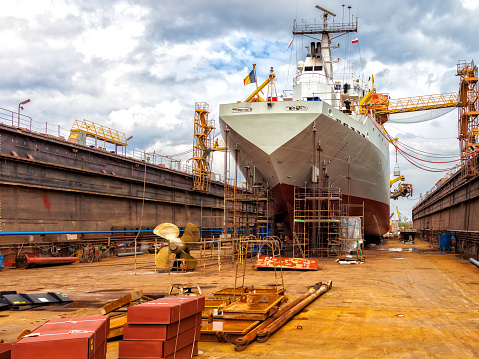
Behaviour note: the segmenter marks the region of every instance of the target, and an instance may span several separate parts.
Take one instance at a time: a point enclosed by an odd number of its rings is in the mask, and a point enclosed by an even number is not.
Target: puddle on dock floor
[[[428,253],[437,253],[437,251],[431,249],[417,248],[379,248],[377,247],[372,250],[386,251],[395,252],[402,252],[421,253],[421,254]]]

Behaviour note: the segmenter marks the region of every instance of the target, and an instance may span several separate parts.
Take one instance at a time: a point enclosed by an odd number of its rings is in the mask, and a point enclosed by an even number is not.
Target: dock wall
[[[213,180],[209,193],[193,191],[193,179],[191,174],[166,168],[162,165],[157,165],[98,149],[70,143],[52,136],[47,136],[0,124],[0,232],[74,231],[137,230],[141,224],[142,229],[153,229],[161,222],[171,222],[183,228],[189,221],[201,226],[203,215],[208,215],[208,228],[223,228],[222,218],[224,205],[224,184]],[[0,242],[25,241],[21,236],[0,236]]]
[[[438,239],[439,233],[455,233],[456,243],[455,249],[465,257],[472,257],[477,259],[479,255],[479,176],[472,177],[466,179],[461,176],[460,170],[445,180],[433,191],[414,207],[412,211],[414,228],[419,230],[423,238],[430,241],[433,244],[439,244]]]

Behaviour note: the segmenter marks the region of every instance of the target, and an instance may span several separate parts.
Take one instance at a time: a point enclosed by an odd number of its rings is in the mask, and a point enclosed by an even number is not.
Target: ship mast
[[[353,32],[357,32],[357,20],[351,22],[349,18],[347,23],[341,23],[335,24],[334,22],[328,24],[328,16],[335,17],[335,14],[317,5],[316,8],[323,12],[323,24],[313,24],[315,25],[304,24],[298,25],[295,21],[293,28],[293,35],[299,35],[314,38],[312,35],[322,34],[321,47],[321,55],[323,59],[327,77],[331,79],[333,74],[332,66],[330,43],[331,44],[330,34],[340,34],[337,36],[341,36],[347,33]]]

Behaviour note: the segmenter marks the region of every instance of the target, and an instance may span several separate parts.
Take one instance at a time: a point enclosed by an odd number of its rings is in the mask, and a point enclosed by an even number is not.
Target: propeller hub
[[[169,244],[168,245],[170,250],[175,253],[178,254],[182,251],[186,249],[186,245],[182,242],[180,238],[174,238],[169,240]]]

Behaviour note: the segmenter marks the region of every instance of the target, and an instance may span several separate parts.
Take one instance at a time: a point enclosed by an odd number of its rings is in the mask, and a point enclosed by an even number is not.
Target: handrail
[[[35,121],[29,116],[24,115],[0,107],[0,122],[8,126],[24,129],[30,132],[42,135],[51,136],[64,141],[69,138],[70,130],[62,128],[60,125],[52,125],[47,122],[43,123]],[[192,174],[192,167],[186,164],[182,164],[180,160],[176,160],[168,156],[153,153],[149,153],[136,149],[131,150],[129,154],[125,153],[120,154],[113,151],[107,151],[107,148],[96,147],[93,139],[87,137],[87,141],[85,145],[81,145],[77,144],[77,146],[83,146],[96,149],[96,150],[109,152],[121,157],[130,158],[173,170],[185,173]],[[216,173],[211,173],[211,180],[224,183],[224,175]],[[244,187],[241,183],[237,187]],[[232,179],[228,179],[228,182],[232,182]]]

